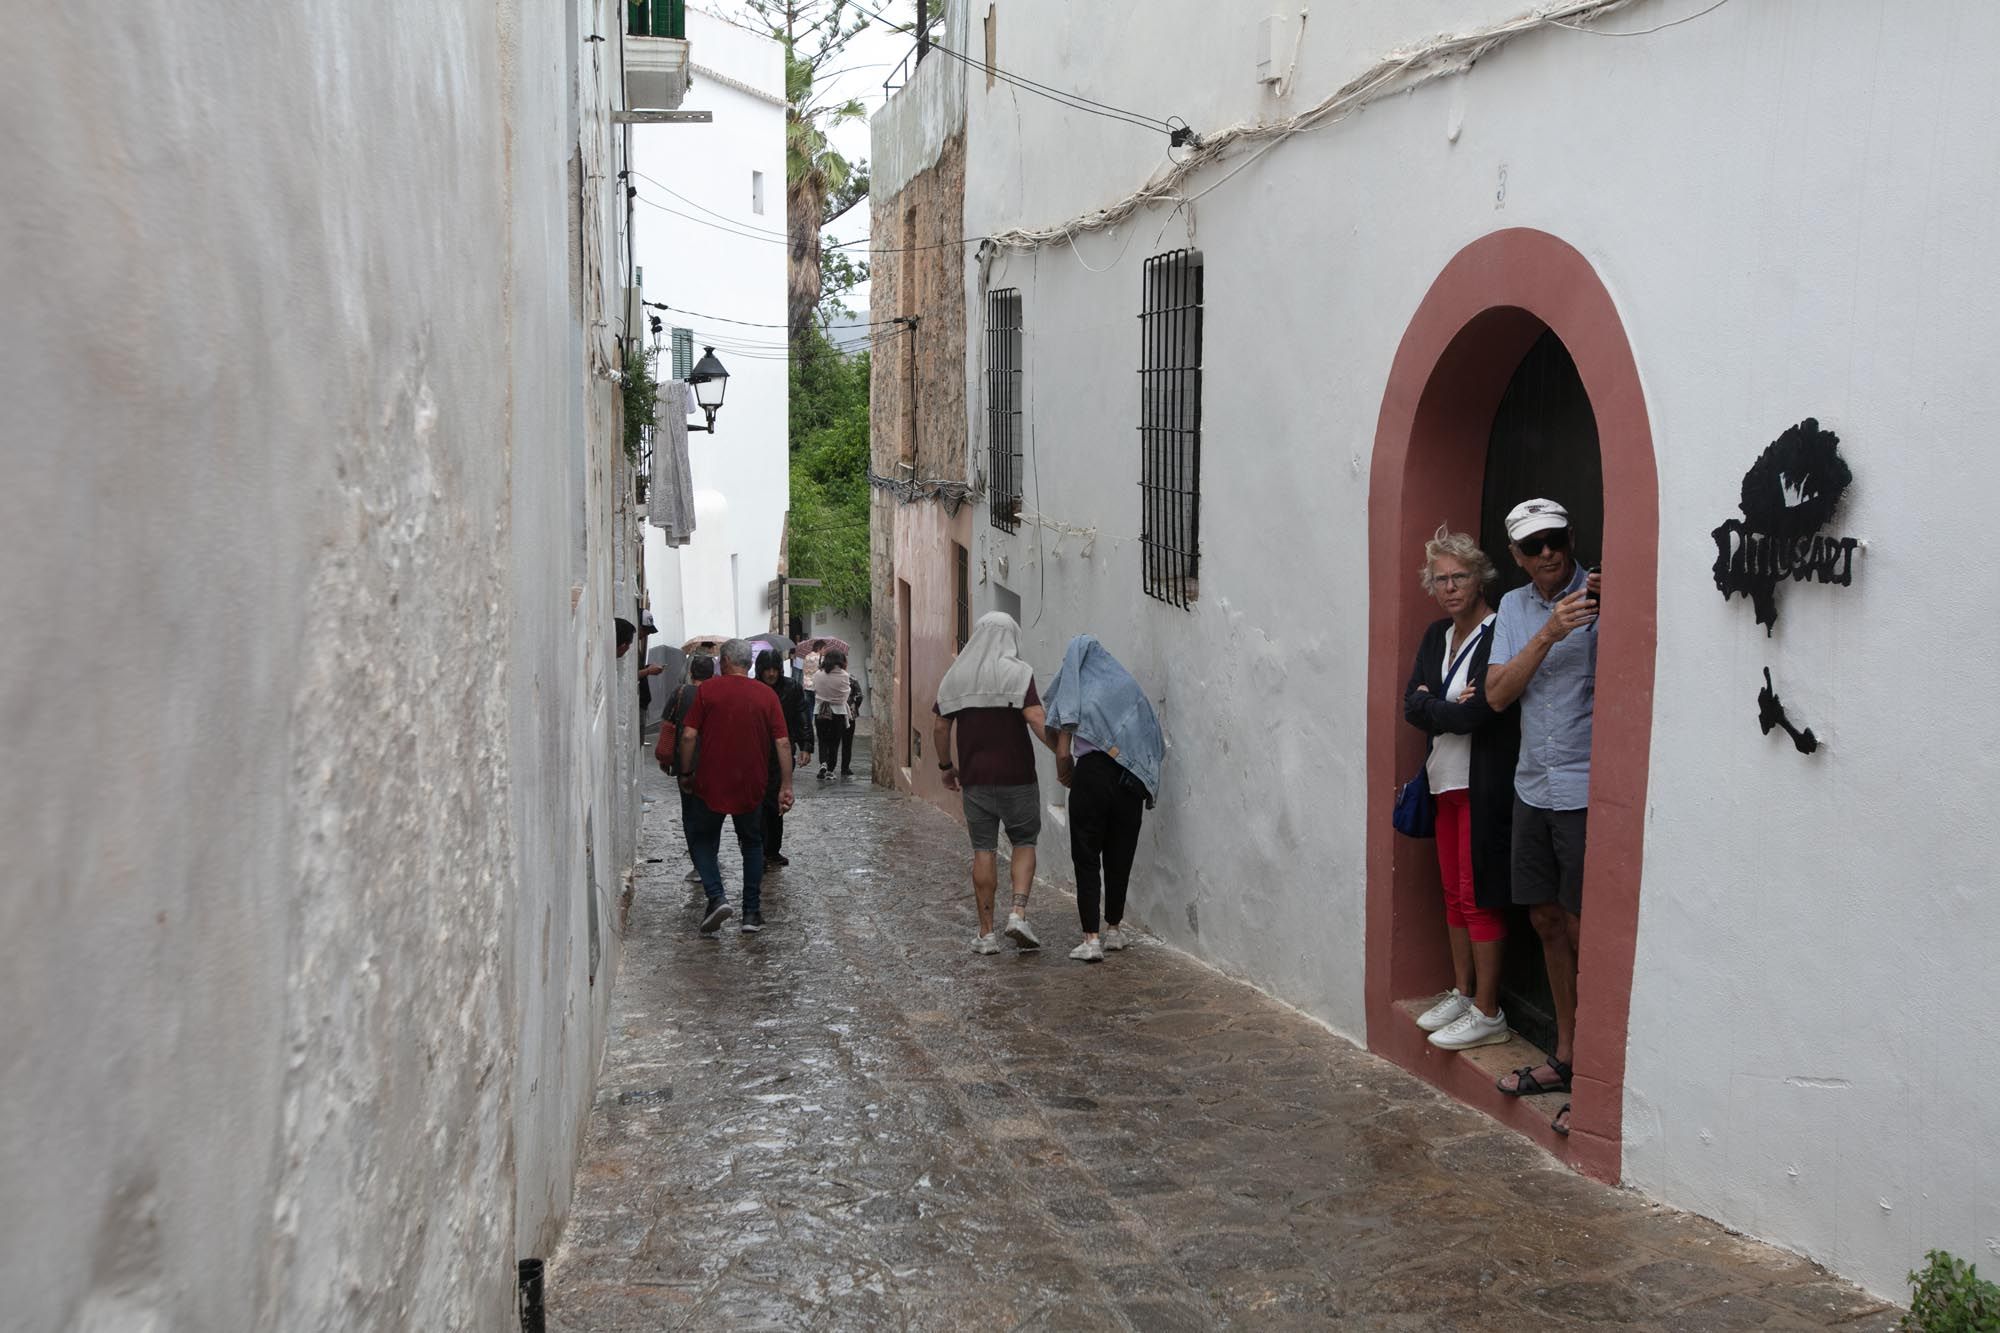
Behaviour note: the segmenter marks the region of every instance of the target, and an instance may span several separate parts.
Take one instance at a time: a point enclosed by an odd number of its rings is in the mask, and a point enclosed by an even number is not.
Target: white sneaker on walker
[[[1416,1019],[1418,1027],[1427,1032],[1436,1032],[1450,1026],[1471,1009],[1470,1001],[1454,987],[1436,1004]]]
[[[1039,939],[1025,918],[1018,914],[1009,914],[1004,933],[1022,949],[1037,949],[1041,948]]]
[[[1124,935],[1118,927],[1113,926],[1105,928],[1100,937],[1102,947],[1106,952],[1123,950],[1128,947],[1128,943]]]
[[[987,932],[976,937],[972,947],[973,951],[978,954],[996,954],[1000,952],[1000,947],[992,932]]]
[[[1098,939],[1086,939],[1068,954],[1071,959],[1087,963],[1102,962],[1104,958],[1104,949]]]

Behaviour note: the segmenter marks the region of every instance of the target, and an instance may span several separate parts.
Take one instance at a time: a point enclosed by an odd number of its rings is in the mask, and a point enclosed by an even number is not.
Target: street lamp
[[[714,433],[715,418],[723,402],[729,373],[716,356],[713,346],[704,346],[704,356],[690,369],[687,380],[693,390],[697,404],[706,413],[706,427],[690,425],[689,429]]]

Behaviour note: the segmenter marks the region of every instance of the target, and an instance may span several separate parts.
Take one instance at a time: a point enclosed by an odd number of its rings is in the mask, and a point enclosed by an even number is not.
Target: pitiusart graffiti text
[[[1838,436],[1809,418],[1790,428],[1767,447],[1743,478],[1740,506],[1744,518],[1727,520],[1712,531],[1718,553],[1713,568],[1715,583],[1726,599],[1741,594],[1752,600],[1756,621],[1770,632],[1778,616],[1776,590],[1781,581],[1813,581],[1840,586],[1851,586],[1857,538],[1827,536],[1819,532],[1833,517],[1853,475],[1838,451]]]

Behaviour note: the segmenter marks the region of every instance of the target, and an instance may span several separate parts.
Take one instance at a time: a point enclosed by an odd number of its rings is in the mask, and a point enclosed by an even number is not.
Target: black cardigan
[[[1511,905],[1511,833],[1514,781],[1519,745],[1519,704],[1496,714],[1485,701],[1484,686],[1492,642],[1491,629],[1484,633],[1469,662],[1468,679],[1479,691],[1468,702],[1456,703],[1442,699],[1445,636],[1452,623],[1447,617],[1429,626],[1420,645],[1404,696],[1404,717],[1429,737],[1447,733],[1471,735],[1469,798],[1476,903],[1482,908],[1501,909]]]

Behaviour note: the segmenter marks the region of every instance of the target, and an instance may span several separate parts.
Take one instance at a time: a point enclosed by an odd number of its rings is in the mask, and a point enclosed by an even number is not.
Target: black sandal
[[[1516,1087],[1506,1088],[1500,1080],[1496,1080],[1496,1088],[1505,1095],[1516,1096],[1530,1096],[1545,1093],[1570,1091],[1573,1071],[1572,1066],[1551,1056],[1544,1062],[1558,1075],[1559,1081],[1553,1084],[1545,1085],[1533,1076],[1536,1065],[1525,1066],[1510,1072],[1516,1079]]]
[[[1570,1127],[1565,1118],[1570,1115],[1572,1108],[1570,1103],[1566,1102],[1551,1122],[1551,1128],[1559,1135],[1568,1137],[1570,1133]]]

